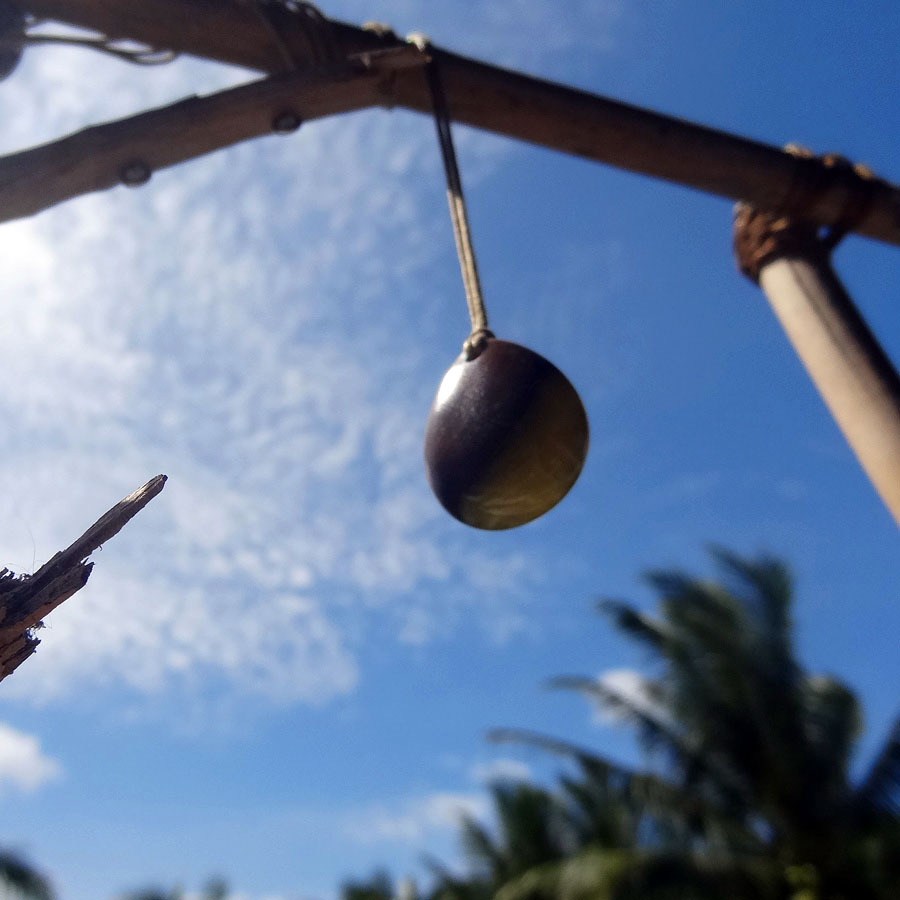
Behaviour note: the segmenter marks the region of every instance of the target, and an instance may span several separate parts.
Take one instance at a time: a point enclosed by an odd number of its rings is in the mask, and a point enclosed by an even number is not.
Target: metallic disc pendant
[[[479,355],[469,361],[461,354],[444,376],[431,407],[426,427],[424,456],[429,482],[440,503],[457,519],[475,528],[498,530],[520,526],[546,513],[564,497],[580,475],[588,449],[588,422],[582,402],[568,379],[549,361],[521,345],[491,338]]]

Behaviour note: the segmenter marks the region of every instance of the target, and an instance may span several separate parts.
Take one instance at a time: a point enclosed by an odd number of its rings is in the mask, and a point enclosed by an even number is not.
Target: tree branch
[[[111,508],[78,539],[66,549],[56,554],[33,575],[16,578],[8,569],[0,569],[0,680],[6,677],[34,652],[39,642],[32,632],[45,616],[85,585],[94,564],[84,563],[89,555],[118,533],[122,527],[162,491],[167,477],[160,474]]]

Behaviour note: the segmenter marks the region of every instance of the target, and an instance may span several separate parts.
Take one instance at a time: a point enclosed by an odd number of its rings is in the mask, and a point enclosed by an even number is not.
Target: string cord
[[[268,30],[288,71],[297,71],[307,67],[310,61],[313,66],[333,63],[341,58],[341,53],[329,21],[316,6],[305,0],[243,0]],[[292,50],[279,28],[279,17],[290,16],[302,26],[291,33],[302,38],[306,46],[308,62]]]
[[[446,176],[448,202],[471,325],[471,333],[462,347],[467,359],[474,359],[484,348],[487,342],[493,335],[489,329],[487,313],[485,307],[458,164],[451,132],[450,116],[436,58],[425,41],[417,41],[421,49],[430,55],[425,67],[425,74],[431,98],[436,128]]]
[[[62,45],[80,47],[108,54],[126,62],[145,66],[166,64],[173,61],[178,55],[175,51],[150,46],[130,47],[120,45],[117,40],[106,37],[84,37],[26,32],[17,39],[22,43],[28,45]]]

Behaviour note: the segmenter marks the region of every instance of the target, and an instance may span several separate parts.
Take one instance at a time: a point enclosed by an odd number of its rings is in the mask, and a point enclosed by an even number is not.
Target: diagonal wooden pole
[[[900,527],[900,377],[830,264],[832,244],[808,224],[778,217],[742,204],[736,212],[734,228],[735,249],[741,271],[760,286],[793,347],[860,464],[896,522]]]
[[[852,168],[829,168],[817,159],[798,158],[775,147],[466,58],[438,49],[450,114],[454,120],[522,140],[772,210],[827,226],[846,220],[848,209],[866,208],[854,223],[855,232],[900,246],[900,189],[882,180],[861,178]],[[263,5],[255,0],[19,0],[19,5],[30,14],[224,62],[268,72],[284,72],[291,62],[300,69],[315,63],[303,18],[274,3]],[[365,29],[330,20],[328,33],[343,56],[392,48],[402,43],[389,31]],[[421,70],[410,69],[394,73],[382,102],[430,114],[430,100]]]

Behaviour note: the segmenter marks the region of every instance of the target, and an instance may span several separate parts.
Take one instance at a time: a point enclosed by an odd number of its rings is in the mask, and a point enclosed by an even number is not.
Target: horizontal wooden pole
[[[0,222],[24,217],[80,195],[124,184],[135,186],[147,180],[153,172],[248,139],[291,128],[292,124],[383,103],[381,75],[362,71],[351,75],[307,74],[277,75],[204,97],[193,97],[163,108],[86,129],[51,143],[0,158]]]
[[[826,225],[850,221],[855,232],[900,246],[900,189],[880,179],[863,178],[850,167],[828,167],[821,160],[801,158],[765,144],[442,51],[435,51],[441,62],[450,112],[455,121],[610,165]],[[271,72],[283,71],[292,57],[299,66],[309,61],[311,46],[298,17],[270,4],[270,20],[255,2],[239,0],[20,0],[20,5],[34,15],[225,62]],[[398,45],[394,36],[331,21],[332,36],[344,54]],[[422,112],[431,112],[422,72],[410,70],[396,73],[391,88],[395,104]]]
[[[560,85],[474,61],[441,51],[439,57],[453,119],[486,130],[731,199],[751,202],[754,206],[831,226],[865,208],[852,230],[900,246],[900,189],[879,179],[864,179],[850,167],[827,167],[820,159],[800,157],[765,144]],[[393,90],[398,105],[422,111],[431,110],[421,73],[411,72],[398,79]]]

